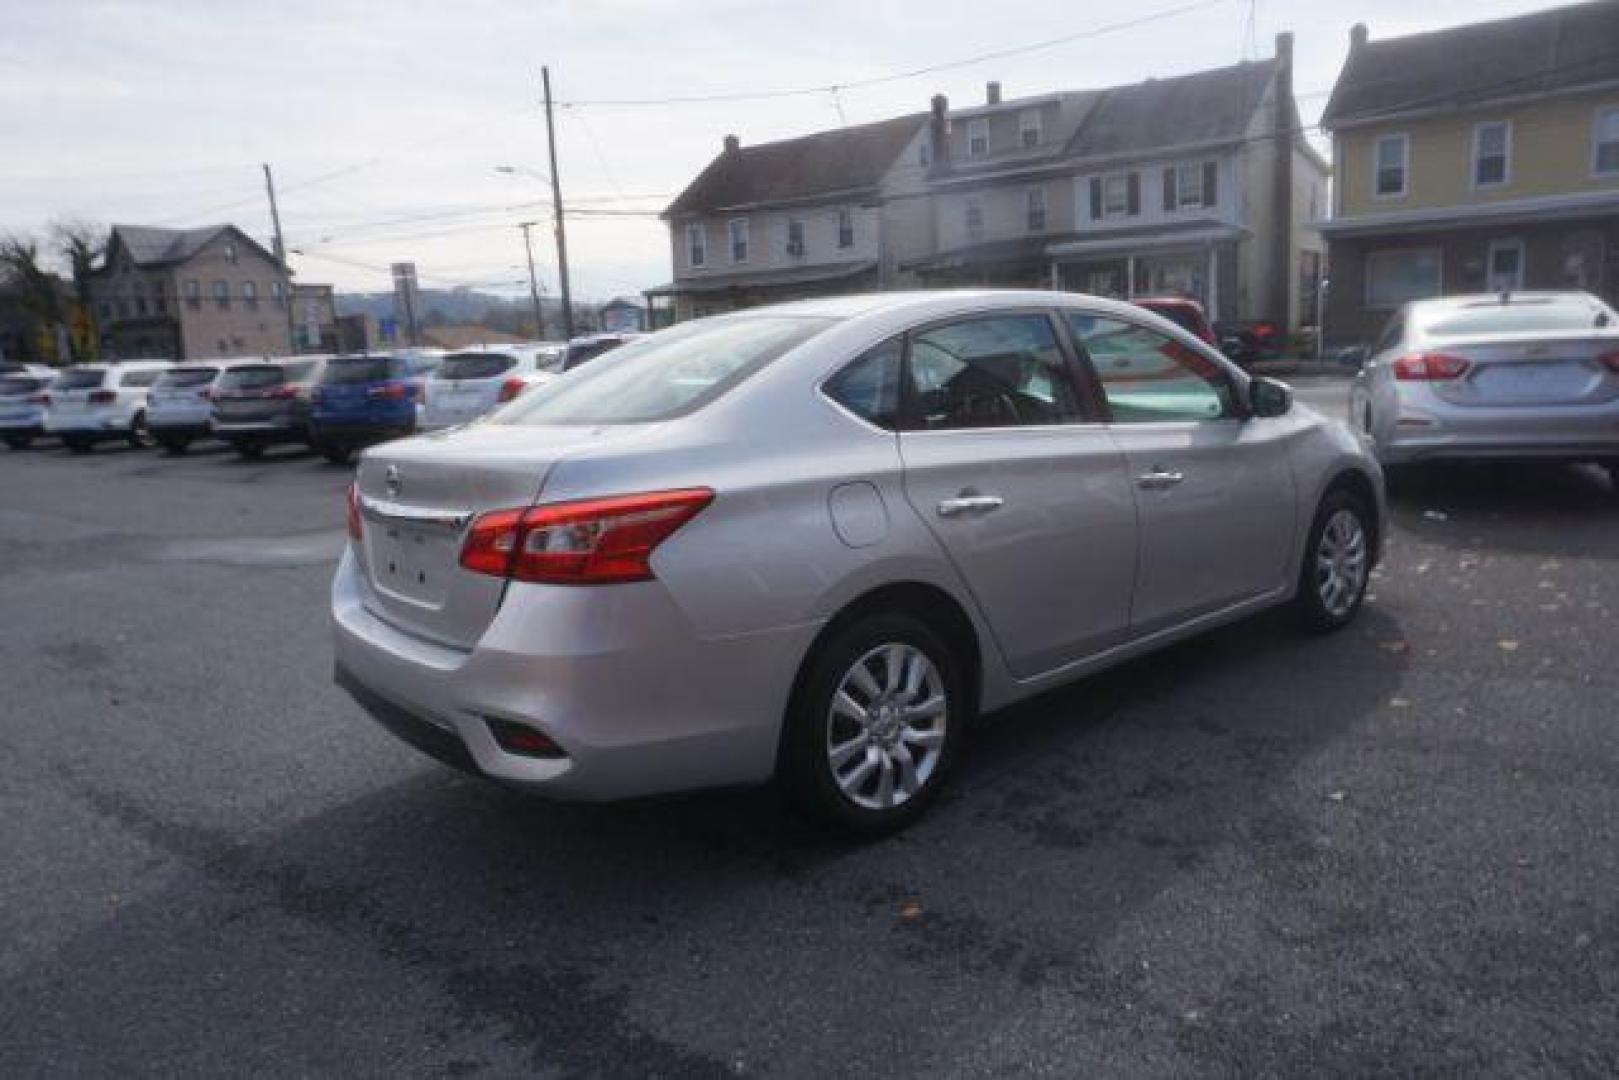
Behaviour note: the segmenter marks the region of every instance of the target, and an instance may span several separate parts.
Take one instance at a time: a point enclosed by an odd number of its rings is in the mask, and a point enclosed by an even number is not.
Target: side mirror
[[[1257,418],[1278,417],[1286,414],[1292,408],[1293,396],[1291,388],[1283,382],[1267,377],[1260,377],[1252,380],[1249,385],[1249,404],[1251,414]]]
[[[1356,345],[1340,349],[1336,355],[1337,362],[1344,366],[1358,369],[1365,365],[1371,354],[1370,347],[1363,345]]]

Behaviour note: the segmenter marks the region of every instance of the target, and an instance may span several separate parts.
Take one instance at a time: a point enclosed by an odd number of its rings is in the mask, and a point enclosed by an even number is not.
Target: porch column
[[[1218,320],[1218,268],[1219,264],[1218,247],[1211,244],[1208,253],[1207,286],[1205,299],[1208,319],[1211,323]]]
[[[1061,291],[1059,263],[1054,259],[1050,262],[1049,273],[1049,287],[1051,291]]]
[[[1127,256],[1126,263],[1127,276],[1125,293],[1126,293],[1125,299],[1129,300],[1133,300],[1135,295],[1135,276],[1134,272],[1135,268],[1135,258],[1134,254]]]

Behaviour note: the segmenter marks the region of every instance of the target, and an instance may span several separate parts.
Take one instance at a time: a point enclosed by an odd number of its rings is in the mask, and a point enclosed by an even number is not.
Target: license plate
[[[373,574],[379,587],[409,600],[428,605],[436,605],[444,598],[447,581],[443,549],[445,537],[396,525],[387,525],[375,530]]]
[[[1576,396],[1586,389],[1591,376],[1585,366],[1575,363],[1553,362],[1529,364],[1495,364],[1485,367],[1477,376],[1478,387],[1492,396],[1508,398],[1559,398]]]

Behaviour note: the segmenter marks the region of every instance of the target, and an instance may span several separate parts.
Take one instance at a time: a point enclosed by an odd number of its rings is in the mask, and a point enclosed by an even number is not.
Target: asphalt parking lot
[[[1300,637],[1282,617],[1259,617],[1019,707],[982,725],[946,798],[911,832],[866,847],[832,843],[781,814],[766,792],[729,792],[610,807],[547,805],[459,776],[395,743],[332,686],[324,596],[342,535],[347,470],[295,453],[244,464],[218,452],[184,458],[104,447],[84,460],[55,449],[0,455],[0,986],[0,1075],[309,1074],[905,1075],[1464,1072],[1613,1074],[1619,1067],[1619,666],[1613,662],[1619,591],[1619,499],[1598,472],[1552,466],[1427,469],[1396,479],[1392,545],[1360,622],[1332,638]],[[1341,383],[1316,383],[1300,396],[1340,412]]]

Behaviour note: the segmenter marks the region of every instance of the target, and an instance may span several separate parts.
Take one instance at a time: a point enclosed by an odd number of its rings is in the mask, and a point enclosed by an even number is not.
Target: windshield
[[[1606,328],[1619,329],[1612,313],[1590,302],[1574,298],[1516,301],[1506,304],[1482,304],[1460,308],[1441,309],[1430,314],[1421,331],[1430,336],[1448,336],[1549,331],[1576,331]]]
[[[169,371],[162,374],[155,384],[156,388],[165,389],[192,388],[209,384],[217,374],[217,370],[212,368],[183,368]]]
[[[105,377],[105,372],[101,369],[70,369],[59,376],[53,389],[60,390],[74,390],[96,388],[101,386]]]
[[[695,321],[627,344],[587,366],[560,377],[543,396],[520,398],[491,416],[493,423],[517,425],[638,423],[665,420],[704,407],[773,360],[833,324],[831,319],[806,317],[762,316]]]
[[[390,357],[346,357],[329,360],[321,379],[322,383],[328,385],[344,385],[384,381],[402,374],[404,362]]]
[[[502,374],[512,368],[516,362],[515,358],[507,354],[493,353],[465,353],[448,356],[434,376],[440,380],[461,380],[491,378]]]
[[[279,385],[283,382],[284,374],[280,366],[265,365],[235,368],[227,371],[220,378],[219,391],[259,389]]]

